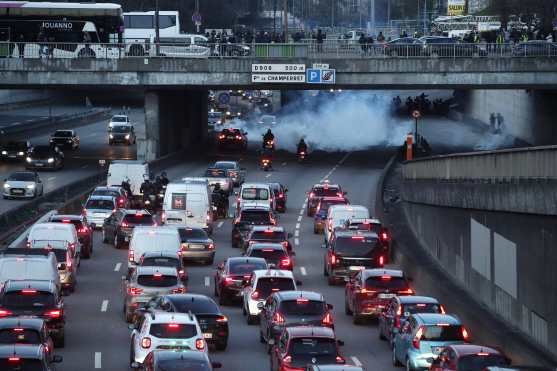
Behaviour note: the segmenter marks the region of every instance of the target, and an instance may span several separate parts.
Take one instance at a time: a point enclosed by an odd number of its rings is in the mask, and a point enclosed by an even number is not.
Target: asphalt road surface
[[[136,145],[127,146],[122,144],[109,146],[107,136],[107,129],[108,120],[106,119],[84,126],[75,129],[80,138],[80,146],[76,151],[64,150],[66,162],[64,168],[58,171],[40,171],[39,175],[44,184],[44,193],[49,192],[87,176],[96,173],[99,159],[113,160],[118,159],[136,159]],[[1,182],[11,173],[18,170],[24,170],[24,164],[16,162],[0,162],[0,178]],[[130,114],[132,120],[135,124],[137,136],[144,136],[144,115],[142,109],[133,109]],[[6,200],[0,198],[0,214],[27,202],[26,200]],[[29,138],[31,145],[48,144],[49,135],[43,135]]]

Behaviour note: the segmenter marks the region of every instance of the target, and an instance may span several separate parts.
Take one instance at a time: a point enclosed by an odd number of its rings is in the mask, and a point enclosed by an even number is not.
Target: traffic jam
[[[119,354],[133,370],[209,370],[228,367],[218,360],[226,352],[237,326],[252,327],[269,359],[259,370],[283,371],[326,370],[370,370],[374,365],[361,363],[337,336],[339,316],[347,316],[354,326],[376,326],[386,352],[392,352],[392,364],[411,370],[483,370],[490,366],[504,367],[510,364],[509,358],[499,350],[475,344],[465,324],[436,298],[416,292],[412,278],[392,264],[392,237],[389,230],[364,206],[351,199],[344,185],[325,180],[308,188],[300,215],[288,204],[289,186],[275,182],[253,181],[238,161],[216,161],[200,176],[169,179],[163,174],[155,180],[146,163],[121,160],[110,164],[107,186],[96,187],[76,214],[54,214],[32,226],[21,244],[9,248],[0,254],[0,370],[54,370],[63,359],[57,351],[72,343],[66,342],[67,310],[64,302],[78,287],[80,267],[95,259],[95,235],[102,240],[103,246],[127,250],[127,266],[120,282],[121,288],[121,319],[129,327],[129,354]],[[303,285],[306,268],[322,271],[322,281],[328,285],[344,287],[344,311],[330,303],[333,298]],[[312,226],[314,235],[322,236],[321,246],[302,245],[279,220],[289,215]],[[219,247],[213,233],[224,223],[230,223],[231,231],[229,245],[235,252],[222,261],[214,259]],[[213,270],[210,280],[212,295],[203,295],[200,285],[190,283],[190,271],[200,266]],[[304,249],[321,249],[322,259],[305,268],[296,265],[296,257]],[[228,313],[235,308],[242,313],[245,322],[232,324]]]

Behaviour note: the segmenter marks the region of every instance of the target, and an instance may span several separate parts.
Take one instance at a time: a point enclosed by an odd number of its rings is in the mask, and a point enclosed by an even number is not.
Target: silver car
[[[4,179],[3,192],[3,199],[16,198],[34,198],[43,194],[43,184],[37,173],[30,171],[20,171],[12,173],[8,178]]]
[[[202,261],[207,264],[213,264],[215,253],[215,246],[214,242],[207,234],[204,229],[197,227],[189,227],[185,225],[179,225],[177,227],[180,237],[181,246],[180,255],[183,260],[198,261]]]
[[[223,169],[227,171],[228,176],[232,179],[234,186],[238,186],[244,183],[246,175],[246,169],[240,167],[239,163],[235,161],[218,161],[214,163],[213,168]]]
[[[90,196],[86,203],[84,207],[84,212],[90,224],[94,228],[102,228],[105,220],[113,214],[117,208],[117,201],[115,197],[111,196]]]

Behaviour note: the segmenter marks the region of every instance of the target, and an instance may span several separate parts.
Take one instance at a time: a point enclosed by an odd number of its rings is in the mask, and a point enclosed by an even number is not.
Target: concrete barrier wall
[[[431,255],[445,271],[491,310],[496,313],[511,326],[524,334],[541,347],[557,358],[557,270],[553,267],[557,266],[557,220],[552,217],[440,207],[413,203],[405,203],[404,208],[415,234]]]

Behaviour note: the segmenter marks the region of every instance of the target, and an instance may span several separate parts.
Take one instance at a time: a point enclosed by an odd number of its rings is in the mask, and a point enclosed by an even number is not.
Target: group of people
[[[163,194],[169,182],[166,172],[162,172],[160,176],[155,177],[153,173],[144,176],[144,180],[140,188],[140,192],[143,196],[143,201],[150,200],[152,199],[152,196],[155,196],[155,200],[159,194]],[[123,181],[122,187],[131,194],[131,190],[129,188],[129,182]],[[157,205],[151,205],[151,207],[155,207]]]
[[[411,115],[413,111],[418,110],[423,115],[431,114],[442,115],[448,114],[450,107],[451,99],[447,99],[437,98],[432,101],[428,99],[428,95],[422,93],[421,95],[414,97],[407,97],[404,104],[400,96],[397,96],[392,99],[392,112],[398,114]]]

